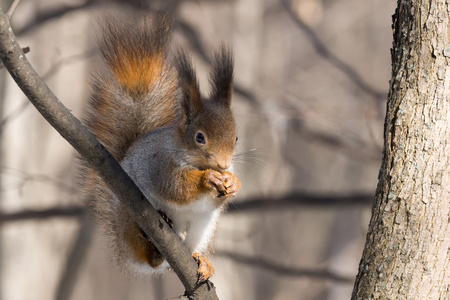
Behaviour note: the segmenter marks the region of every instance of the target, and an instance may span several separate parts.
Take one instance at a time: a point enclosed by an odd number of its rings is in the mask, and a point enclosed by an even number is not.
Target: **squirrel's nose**
[[[219,164],[218,164],[218,168],[222,170],[226,170],[230,167],[228,166],[223,165]]]
[[[217,167],[222,170],[226,170],[230,168],[231,164],[231,159],[225,159],[217,162]]]

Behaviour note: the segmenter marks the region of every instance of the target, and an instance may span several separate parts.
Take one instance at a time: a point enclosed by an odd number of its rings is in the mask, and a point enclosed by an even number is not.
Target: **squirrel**
[[[115,18],[110,16],[102,20],[99,38],[99,48],[106,67],[103,72],[94,74],[89,109],[85,122],[90,130],[130,176],[155,208],[187,247],[198,264],[198,280],[203,282],[213,275],[214,270],[207,257],[212,248],[211,241],[215,233],[218,220],[228,200],[236,195],[242,185],[240,179],[232,173],[232,163],[237,136],[235,121],[230,107],[233,88],[233,59],[231,50],[222,44],[215,52],[210,77],[211,91],[208,97],[202,96],[192,62],[185,50],[178,50],[170,60],[168,48],[171,26],[166,17],[133,21]],[[84,165],[84,183],[89,202],[111,240],[116,260],[134,274],[158,274],[169,268],[169,264],[94,170]]]

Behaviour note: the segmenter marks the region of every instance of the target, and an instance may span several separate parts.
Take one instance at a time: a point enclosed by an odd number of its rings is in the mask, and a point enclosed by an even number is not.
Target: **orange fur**
[[[147,195],[157,195],[150,200],[159,205],[168,223],[173,225],[174,230],[192,251],[207,252],[208,239],[215,227],[222,205],[231,197],[235,196],[241,185],[240,181],[234,174],[224,171],[230,167],[236,140],[236,128],[230,107],[233,72],[233,64],[231,52],[223,46],[216,55],[213,63],[211,99],[205,99],[201,95],[194,70],[186,53],[180,53],[173,63],[168,63],[166,59],[169,25],[164,18],[156,18],[152,25],[146,18],[142,21],[109,18],[104,21],[99,42],[103,60],[108,68],[106,72],[94,77],[91,107],[86,123],[91,131],[118,161]],[[111,237],[115,255],[119,263],[134,267],[134,271],[141,272],[145,264],[155,269],[163,263],[164,258],[94,170],[84,164],[84,181],[89,200],[105,230]],[[196,252],[194,256],[199,265],[199,278],[202,282],[212,276],[214,270],[207,258]],[[207,137],[207,144],[196,142],[196,134],[202,130]],[[149,148],[156,153],[164,153],[161,160],[149,160]],[[186,213],[180,210],[180,206],[187,206]]]
[[[164,65],[164,53],[156,53],[149,57],[140,57],[132,53],[119,49],[118,55],[120,58],[117,64],[112,64],[111,69],[118,80],[127,92],[132,95],[138,97],[147,94],[160,76]]]
[[[208,258],[196,252],[192,254],[193,257],[196,261],[198,265],[199,266],[197,271],[198,279],[199,282],[203,282],[209,279],[214,273],[214,269],[208,259]]]
[[[163,198],[172,203],[181,206],[189,205],[191,203],[195,201],[203,194],[210,194],[215,200],[215,206],[217,207],[224,203],[227,198],[235,196],[236,192],[240,189],[241,183],[238,177],[231,173],[227,172],[221,173],[211,169],[204,170],[188,169],[183,171],[178,181],[177,188],[172,190],[161,190],[160,193]],[[215,197],[220,194],[220,197]]]
[[[122,226],[121,230],[124,230],[122,234],[135,260],[141,263],[146,263],[154,268],[158,267],[164,260],[164,258],[154,245],[150,242],[145,234],[133,219],[129,215],[123,207],[116,218],[123,220],[122,221]]]
[[[187,169],[182,172],[180,177],[177,181],[177,185],[173,189],[163,190],[165,189],[160,190],[160,195],[167,201],[171,202],[176,205],[185,206],[197,200],[200,195],[212,192],[211,187],[207,184],[206,175],[208,170]]]

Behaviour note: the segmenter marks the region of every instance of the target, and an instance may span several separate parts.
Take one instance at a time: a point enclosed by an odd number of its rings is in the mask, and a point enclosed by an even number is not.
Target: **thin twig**
[[[329,50],[326,46],[317,36],[311,28],[306,24],[292,11],[291,4],[291,0],[281,0],[290,16],[301,30],[305,33],[308,39],[317,52],[319,54],[347,76],[348,78],[362,90],[373,97],[378,100],[385,100],[387,93],[378,91],[365,82],[359,74],[348,64],[342,60]]]
[[[98,49],[90,49],[84,53],[70,56],[63,58],[58,61],[44,74],[42,76],[43,79],[47,79],[52,76],[62,69],[61,68],[70,64],[75,63],[83,59],[86,59],[96,54]],[[3,133],[4,128],[7,124],[22,114],[24,110],[31,102],[27,101],[20,106],[5,117],[0,121],[0,138]],[[30,52],[30,47],[26,47],[21,49],[26,53]],[[0,68],[4,68],[3,64],[0,60]]]
[[[169,226],[161,217],[131,179],[116,161],[80,121],[74,117],[70,111],[60,102],[31,66],[17,42],[7,17],[0,8],[0,57],[8,71],[27,97],[44,117],[80,154],[99,174],[111,190],[118,198],[138,224],[149,237],[151,241],[164,256],[180,279],[191,299],[218,299],[214,289],[210,288],[210,283],[197,285],[197,265],[189,252]]]
[[[66,14],[74,12],[97,5],[98,1],[88,1],[80,5],[76,6],[63,5],[52,10],[47,10],[44,12],[40,12],[35,19],[28,20],[29,22],[22,27],[17,30],[16,35],[20,36],[34,29],[38,26],[44,23],[61,17]]]
[[[7,13],[6,12],[6,16],[10,19],[12,16],[16,8],[20,1],[21,0],[15,0],[10,7]]]

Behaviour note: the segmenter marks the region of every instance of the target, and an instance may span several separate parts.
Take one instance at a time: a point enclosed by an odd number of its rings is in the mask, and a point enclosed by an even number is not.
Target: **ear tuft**
[[[216,101],[222,102],[229,107],[231,105],[231,101],[233,89],[233,76],[234,62],[232,50],[228,48],[223,44],[222,44],[219,49],[215,51],[214,56],[212,70],[210,79],[212,90],[210,96],[211,100]]]
[[[178,73],[179,83],[181,89],[182,95],[182,106],[185,113],[188,118],[201,108],[202,104],[198,81],[194,70],[192,64],[192,62],[186,51],[180,49],[175,56],[174,62]]]

